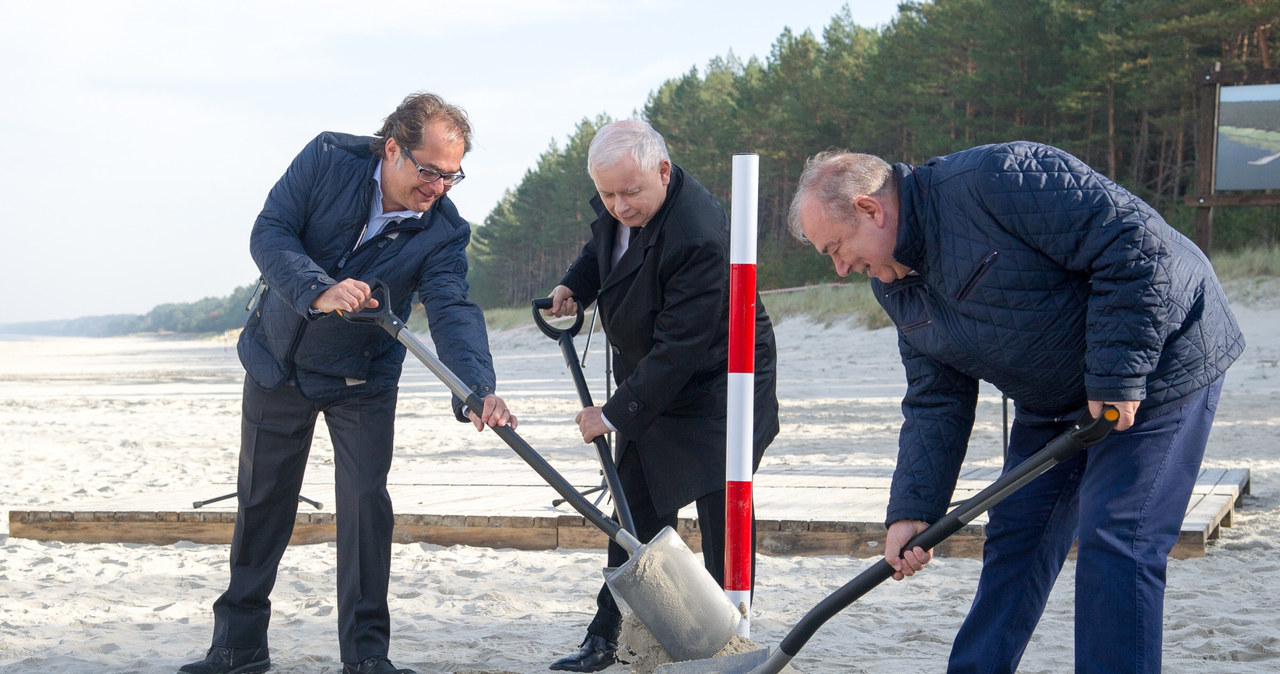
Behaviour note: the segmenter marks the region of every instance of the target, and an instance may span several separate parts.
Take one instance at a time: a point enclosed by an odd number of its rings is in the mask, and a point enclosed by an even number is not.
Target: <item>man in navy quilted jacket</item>
[[[838,274],[861,273],[870,277],[876,297],[896,325],[907,378],[899,452],[888,509],[885,555],[899,580],[924,568],[932,552],[902,545],[947,511],[974,422],[979,380],[986,380],[1014,400],[1016,412],[1004,468],[1006,473],[1072,424],[1086,410],[1096,417],[1106,403],[1118,408],[1122,418],[1105,441],[1048,471],[990,510],[981,577],[973,605],[954,642],[948,672],[1014,672],[1072,544],[1077,542],[1075,664],[1077,672],[1160,672],[1165,569],[1203,456],[1226,368],[1241,354],[1245,343],[1211,265],[1193,243],[1169,226],[1150,206],[1061,149],[1027,141],[976,147],[913,166],[842,151],[825,152],[809,159],[790,208],[789,225],[792,234],[832,259]]]
[[[446,195],[464,176],[460,162],[471,146],[471,128],[465,112],[430,93],[408,96],[386,120],[375,138],[324,132],[305,147],[271,191],[251,233],[249,248],[267,286],[247,322],[237,347],[245,369],[237,516],[231,549],[229,589],[214,603],[214,636],[205,659],[180,668],[188,674],[246,674],[269,669],[267,631],[271,610],[269,596],[296,518],[299,494],[316,421],[322,412],[333,443],[336,491],[338,632],[344,674],[405,674],[388,660],[390,621],[387,601],[394,516],[386,485],[392,454],[398,382],[406,349],[377,325],[349,323],[337,313],[378,307],[368,282],[376,278],[388,288],[394,314],[407,320],[414,293],[422,301],[439,358],[483,400],[483,410],[468,410],[456,396],[452,401],[455,418],[483,427],[518,423],[494,392],[495,380],[482,311],[468,299],[466,248],[471,231]]]

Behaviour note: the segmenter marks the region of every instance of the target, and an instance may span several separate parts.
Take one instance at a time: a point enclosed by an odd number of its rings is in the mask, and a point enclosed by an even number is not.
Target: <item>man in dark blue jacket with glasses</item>
[[[430,93],[407,97],[372,138],[324,132],[305,147],[271,191],[251,233],[250,250],[267,286],[247,322],[237,349],[247,373],[244,386],[237,517],[231,551],[231,577],[227,591],[214,603],[214,637],[205,659],[180,668],[188,674],[246,674],[268,670],[269,595],[292,530],[315,423],[323,412],[335,452],[339,645],[344,674],[404,674],[388,661],[390,623],[387,601],[394,511],[385,485],[392,456],[397,389],[406,348],[377,325],[348,323],[337,312],[377,307],[367,281],[376,278],[388,287],[395,315],[407,320],[414,293],[422,301],[439,358],[485,402],[483,410],[467,410],[456,396],[452,402],[454,416],[477,426],[516,425],[516,418],[494,393],[495,380],[482,311],[468,299],[466,248],[471,231],[446,195],[464,176],[460,162],[471,147],[471,127],[464,112]]]
[[[1107,403],[1122,413],[1114,432],[1102,443],[1056,466],[990,510],[977,596],[952,648],[948,671],[994,673],[1015,670],[1071,547],[1077,541],[1075,671],[1160,672],[1166,559],[1176,540],[1211,428],[1224,373],[1243,350],[1244,340],[1206,256],[1148,205],[1063,150],[1036,143],[1014,142],[974,148],[912,166],[842,151],[825,152],[808,161],[790,210],[791,233],[833,260],[837,273],[869,275],[877,298],[897,327],[908,384],[902,407],[905,416],[887,516],[886,558],[900,579],[920,570],[931,558],[930,550],[901,550],[909,538],[946,513],[974,424],[979,380],[986,380],[1014,400],[1016,411],[1004,468],[1008,472],[1065,429],[1087,409],[1096,418]]]

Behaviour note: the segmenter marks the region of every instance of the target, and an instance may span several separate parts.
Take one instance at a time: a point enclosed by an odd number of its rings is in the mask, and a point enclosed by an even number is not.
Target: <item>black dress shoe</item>
[[[208,650],[203,660],[185,665],[178,670],[183,674],[255,674],[267,671],[271,665],[267,648],[240,649],[214,646]]]
[[[416,674],[413,669],[398,669],[384,656],[373,656],[357,663],[343,663],[343,674]]]
[[[558,659],[550,665],[550,670],[555,670],[579,672],[596,672],[606,669],[617,661],[616,651],[617,643],[595,634],[588,634],[577,653]]]

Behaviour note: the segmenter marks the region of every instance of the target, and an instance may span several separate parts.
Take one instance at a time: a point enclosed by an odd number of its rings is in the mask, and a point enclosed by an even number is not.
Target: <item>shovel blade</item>
[[[651,542],[640,547],[627,562],[606,577],[606,582],[613,594],[632,611],[672,660],[695,660],[712,657],[726,646],[735,633],[741,617],[725,593],[676,533],[669,527],[664,527]]]
[[[691,661],[668,663],[657,666],[653,674],[747,674],[754,671],[765,663],[769,653],[768,649],[761,649],[751,652]]]

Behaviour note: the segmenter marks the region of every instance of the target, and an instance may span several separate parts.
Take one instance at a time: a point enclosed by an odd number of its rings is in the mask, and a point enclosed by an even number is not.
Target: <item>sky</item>
[[[1280,84],[1266,84],[1262,85],[1252,85],[1224,86],[1220,87],[1220,102],[1228,102],[1268,100],[1274,101],[1280,100]]]
[[[881,28],[896,16],[897,0],[803,0],[782,3],[757,0],[464,0],[452,3],[345,1],[0,0],[0,213],[8,286],[25,289],[0,324],[114,314],[143,314],[160,304],[226,296],[259,276],[248,252],[248,235],[268,191],[301,148],[322,130],[371,135],[406,94],[431,90],[468,111],[475,133],[475,148],[462,162],[468,178],[449,193],[463,215],[476,226],[554,143],[563,144],[581,121],[605,113],[617,120],[636,116],[661,84],[728,54],[765,61],[783,28],[818,36],[846,3],[857,25]]]

